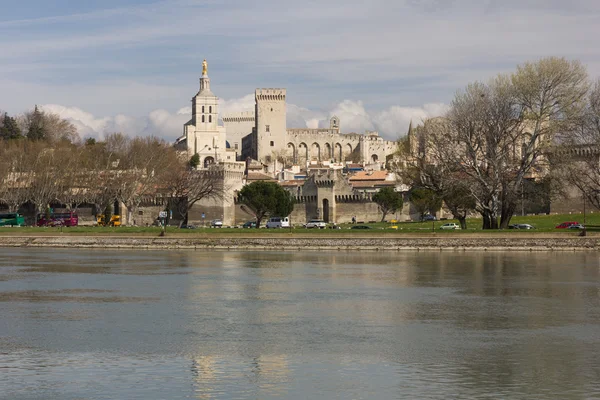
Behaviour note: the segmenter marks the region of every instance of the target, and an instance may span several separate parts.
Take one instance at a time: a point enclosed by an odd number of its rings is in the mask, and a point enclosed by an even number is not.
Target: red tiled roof
[[[368,181],[385,180],[386,177],[388,173],[387,171],[368,171],[370,172],[364,171],[360,171],[350,177],[350,181]]]
[[[275,180],[274,178],[270,176],[263,173],[251,172],[249,172],[247,176],[247,181],[271,181]]]
[[[395,182],[391,181],[380,180],[378,181],[355,181],[351,182],[352,187],[355,188],[367,188],[374,187],[391,186],[395,186]]]
[[[305,180],[287,180],[289,181],[284,181],[280,182],[280,185],[283,186],[302,186],[305,182]]]

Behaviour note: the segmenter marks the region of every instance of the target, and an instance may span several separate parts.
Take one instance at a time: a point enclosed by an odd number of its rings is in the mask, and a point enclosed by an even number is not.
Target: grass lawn
[[[312,235],[322,235],[343,234],[344,236],[357,234],[361,236],[370,235],[376,235],[383,232],[390,233],[420,233],[424,234],[433,232],[440,233],[467,233],[482,232],[481,219],[473,218],[467,220],[467,229],[456,231],[443,231],[438,228],[446,222],[459,222],[454,220],[420,222],[376,223],[365,223],[373,229],[350,230],[352,224],[340,224],[341,229],[307,229],[300,227],[295,227],[291,230],[287,229],[265,229],[215,228],[179,229],[176,227],[167,227],[167,236],[176,234],[183,236],[241,235],[245,236],[258,234],[263,235],[278,234],[291,232]],[[161,231],[161,227],[129,227],[125,226],[117,227],[78,226],[69,228],[45,227],[0,227],[0,235],[64,235],[103,236],[123,235],[140,236],[158,236]],[[566,221],[573,221],[584,222],[582,213],[561,215],[516,216],[511,219],[511,224],[525,223],[534,226],[536,230],[521,230],[485,231],[486,233],[501,232],[515,234],[542,232],[565,233],[576,233],[571,229],[555,229],[556,225]],[[600,225],[600,213],[586,214],[585,222],[589,225]]]

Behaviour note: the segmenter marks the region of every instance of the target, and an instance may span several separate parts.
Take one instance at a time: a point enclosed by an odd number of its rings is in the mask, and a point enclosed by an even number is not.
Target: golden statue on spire
[[[205,58],[202,63],[202,76],[207,75],[207,62]]]

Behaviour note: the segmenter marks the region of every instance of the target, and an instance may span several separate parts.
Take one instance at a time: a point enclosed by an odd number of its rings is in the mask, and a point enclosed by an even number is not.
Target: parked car
[[[570,221],[568,222],[564,222],[560,224],[555,227],[557,229],[563,229],[568,228],[573,225],[580,225],[580,223],[575,221]]]
[[[359,224],[360,225],[354,225],[349,229],[372,229],[371,227],[367,225],[363,225]]]
[[[525,230],[535,229],[535,227],[529,224],[515,224],[512,229],[527,229]],[[509,229],[511,229],[511,226],[509,226]]]
[[[457,230],[461,229],[459,225],[456,223],[446,223],[439,227],[441,228],[438,229],[447,230]]]
[[[576,225],[571,225],[567,228],[570,229],[585,229],[585,226],[582,224],[574,224]]]
[[[217,228],[221,228],[223,225],[223,224],[222,220],[218,219],[215,219],[211,221],[211,227]]]
[[[256,221],[247,221],[241,226],[244,228],[256,228]]]
[[[313,220],[309,220],[305,225],[305,228],[309,229],[314,228],[316,228],[323,229],[327,227],[327,223],[322,220],[316,219],[311,219]]]
[[[290,222],[288,217],[271,217],[267,222],[265,226],[267,227],[265,228],[289,228],[290,226]]]
[[[437,219],[435,215],[426,215],[423,217],[423,221],[437,221]]]

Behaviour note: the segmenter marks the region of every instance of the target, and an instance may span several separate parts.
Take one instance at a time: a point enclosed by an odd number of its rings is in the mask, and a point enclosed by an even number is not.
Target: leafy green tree
[[[239,194],[239,198],[242,204],[249,208],[256,218],[257,228],[259,227],[262,220],[267,216],[273,216],[277,215],[283,217],[288,216],[293,210],[294,204],[294,200],[290,193],[284,189],[278,184],[274,182],[257,181],[249,184],[243,187]]]
[[[378,204],[379,208],[382,213],[382,217],[381,222],[385,222],[385,217],[390,213],[394,213],[403,207],[403,198],[401,193],[397,192],[391,187],[384,187],[378,192],[372,198],[375,203]]]
[[[200,157],[198,153],[195,153],[190,159],[188,163],[189,167],[193,169],[197,169],[197,168],[200,163]]]
[[[6,140],[17,139],[22,137],[21,130],[19,127],[15,118],[9,116],[6,112],[4,115],[2,127],[1,125],[0,130],[0,138]]]
[[[437,195],[433,190],[425,188],[414,188],[410,193],[410,198],[411,202],[416,209],[420,215],[420,219],[422,222],[424,215],[428,212],[434,215],[441,208],[442,202],[442,198]]]

